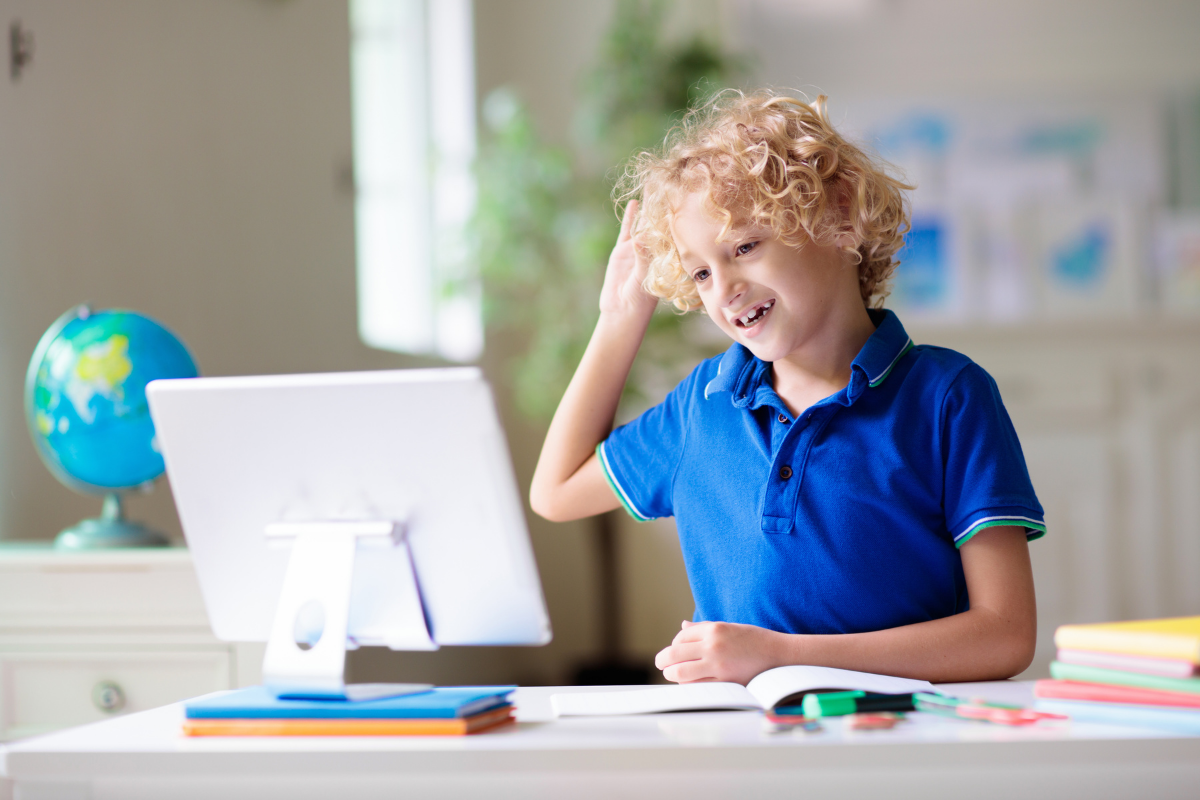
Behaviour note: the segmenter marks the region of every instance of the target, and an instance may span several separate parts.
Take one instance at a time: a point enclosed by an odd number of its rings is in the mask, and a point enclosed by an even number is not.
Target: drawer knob
[[[110,681],[101,681],[95,685],[92,691],[92,701],[99,710],[110,713],[114,713],[123,709],[126,703],[126,698],[122,689],[117,683]]]

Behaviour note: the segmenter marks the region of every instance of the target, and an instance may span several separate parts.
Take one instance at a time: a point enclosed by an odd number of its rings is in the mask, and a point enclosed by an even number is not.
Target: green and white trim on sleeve
[[[595,448],[605,477],[611,489],[616,495],[627,512],[636,520],[640,522],[648,521],[652,518],[639,511],[627,492],[621,485],[612,470],[605,452],[605,442],[602,442]]]
[[[981,531],[991,527],[1004,526],[1020,527],[1025,529],[1027,541],[1033,541],[1045,535],[1047,529],[1045,523],[1041,520],[1030,517],[1005,514],[979,517],[971,520],[965,528],[954,536],[954,545],[959,548]]]

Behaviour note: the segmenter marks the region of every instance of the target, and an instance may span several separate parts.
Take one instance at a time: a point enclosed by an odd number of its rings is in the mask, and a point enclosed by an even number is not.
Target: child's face
[[[690,192],[676,209],[672,222],[672,234],[684,268],[695,283],[706,312],[721,330],[765,362],[779,362],[808,345],[815,345],[838,324],[847,301],[854,304],[861,314],[862,303],[857,286],[857,269],[836,246],[818,246],[810,241],[798,249],[781,241],[771,230],[735,225],[722,241],[717,241],[724,225],[704,211],[701,194]]]

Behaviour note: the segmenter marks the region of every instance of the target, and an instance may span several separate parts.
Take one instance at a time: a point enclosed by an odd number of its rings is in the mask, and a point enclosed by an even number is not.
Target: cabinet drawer
[[[181,650],[10,650],[0,651],[0,740],[10,740],[100,720],[114,715],[149,709],[214,691],[233,688],[234,662],[231,648]]]
[[[115,548],[105,551],[60,552],[48,547],[4,545],[0,545],[0,629],[42,631],[65,628],[122,627],[190,628],[208,632],[208,622],[196,574],[187,551],[181,548],[155,548],[137,549]]]

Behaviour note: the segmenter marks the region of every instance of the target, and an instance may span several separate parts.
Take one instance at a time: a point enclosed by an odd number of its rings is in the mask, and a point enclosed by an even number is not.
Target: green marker
[[[858,713],[916,711],[912,694],[877,694],[860,691],[845,691],[843,692],[811,693],[805,696],[801,706],[804,716],[810,718],[840,716]]]

